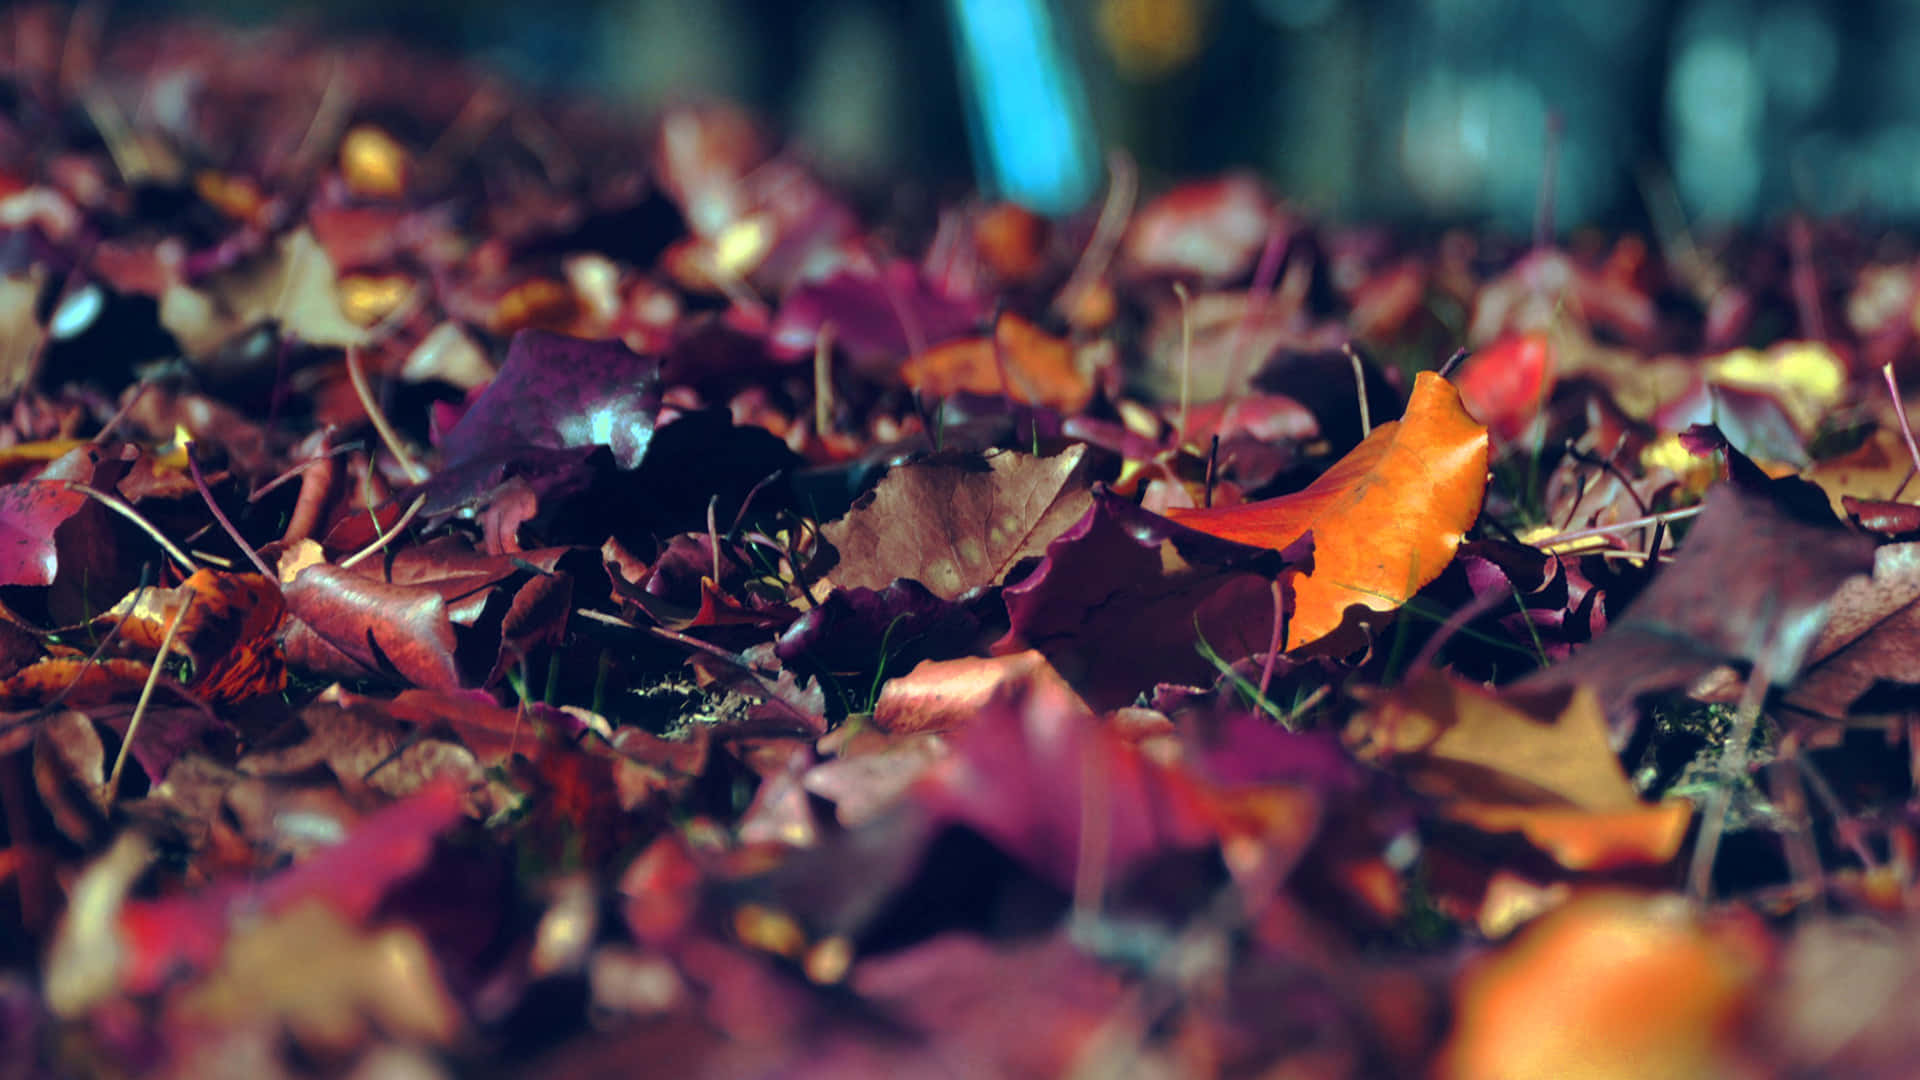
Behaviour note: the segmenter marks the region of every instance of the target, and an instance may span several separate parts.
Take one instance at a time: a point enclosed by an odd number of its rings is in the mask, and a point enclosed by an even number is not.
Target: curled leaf
[[[1374,612],[1392,612],[1446,567],[1479,513],[1487,481],[1488,433],[1463,409],[1458,391],[1436,374],[1421,373],[1403,419],[1384,424],[1304,490],[1278,498],[1203,510],[1174,510],[1169,515],[1183,526],[1244,544],[1281,549],[1312,532],[1314,548],[1313,570],[1292,575],[1295,599],[1286,636],[1287,649],[1319,641]]]

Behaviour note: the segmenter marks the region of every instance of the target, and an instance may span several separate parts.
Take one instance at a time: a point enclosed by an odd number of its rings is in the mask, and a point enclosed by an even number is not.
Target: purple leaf
[[[1306,539],[1280,554],[1208,536],[1136,507],[1108,491],[1098,491],[1087,514],[1047,547],[1047,556],[1028,578],[1004,591],[1012,628],[993,648],[997,654],[1029,647],[1039,649],[1096,708],[1118,708],[1154,682],[1208,683],[1217,672],[1197,648],[1201,639],[1228,661],[1267,651],[1273,638],[1273,580],[1285,567],[1306,562]]]
[[[595,446],[608,446],[620,468],[638,467],[652,439],[661,393],[658,359],[635,354],[618,341],[587,341],[536,330],[516,333],[499,373],[443,438],[443,469],[425,485],[429,512],[441,512],[481,497],[520,458],[565,459],[570,455],[532,454],[528,451],[582,451]]]

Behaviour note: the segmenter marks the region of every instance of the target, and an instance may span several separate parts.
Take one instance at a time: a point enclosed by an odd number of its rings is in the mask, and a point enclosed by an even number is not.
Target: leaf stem
[[[194,602],[195,594],[188,591],[167,627],[160,644],[159,649],[137,701],[103,793],[103,805],[111,806],[116,799],[122,773],[141,722],[148,709],[153,693],[184,617]]]
[[[197,567],[194,561],[183,551],[175,545],[155,526],[129,504],[117,497],[86,484],[75,481],[63,481],[67,488],[91,497],[109,509],[128,519],[146,533],[177,563],[189,573],[193,572]]]

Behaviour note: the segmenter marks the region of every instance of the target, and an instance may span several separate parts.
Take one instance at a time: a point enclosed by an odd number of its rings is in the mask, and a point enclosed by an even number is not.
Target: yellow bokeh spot
[[[371,327],[396,310],[408,297],[413,287],[411,279],[401,274],[374,275],[354,274],[341,278],[336,288],[341,308],[349,320],[362,327]]]
[[[1828,346],[1814,342],[1788,342],[1763,353],[1752,349],[1739,349],[1708,361],[1706,376],[1715,383],[1756,391],[1772,395],[1803,430],[1811,428],[1840,398],[1846,379],[1845,367]]]
[[[366,198],[397,198],[405,192],[410,164],[408,151],[382,129],[368,125],[359,125],[347,132],[340,147],[340,168],[349,188],[355,195]]]
[[[713,260],[716,269],[721,276],[737,279],[742,278],[753,271],[767,255],[771,247],[772,231],[767,221],[761,216],[749,216],[727,226],[713,240]]]
[[[1185,67],[1198,55],[1204,42],[1205,10],[1204,0],[1101,0],[1096,13],[1096,28],[1106,50],[1123,76],[1148,79],[1163,77]]]

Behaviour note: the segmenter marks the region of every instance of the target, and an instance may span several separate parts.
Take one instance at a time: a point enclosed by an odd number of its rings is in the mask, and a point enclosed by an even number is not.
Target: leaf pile
[[[1920,1070],[1920,1036],[1897,989],[1920,976],[1920,821],[1914,818],[1920,518],[1898,388],[1919,372],[1920,266],[1903,243],[1836,222],[1691,243],[1673,260],[1636,235],[1529,248],[1461,231],[1433,241],[1316,221],[1246,175],[1198,179],[1054,220],[978,198],[875,218],[735,108],[682,107],[639,121],[582,102],[534,103],[488,75],[372,44],[174,24],[96,35],[91,8],[0,12],[7,93],[0,96],[0,401],[0,1070],[8,1075],[1359,1076],[1904,1076]]]

